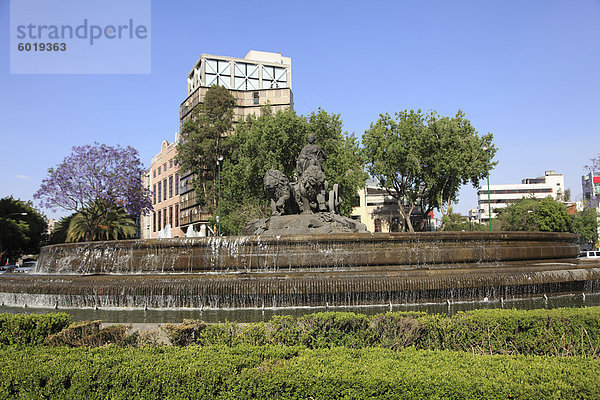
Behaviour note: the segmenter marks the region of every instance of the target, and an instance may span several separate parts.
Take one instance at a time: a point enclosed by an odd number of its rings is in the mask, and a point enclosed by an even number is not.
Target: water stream
[[[217,309],[200,311],[196,309],[158,309],[138,310],[116,309],[70,308],[59,309],[45,308],[31,308],[0,306],[0,313],[19,313],[36,314],[56,312],[64,312],[72,315],[75,321],[90,320],[101,320],[107,323],[180,323],[184,319],[196,319],[208,322],[251,322],[268,321],[273,315],[291,315],[298,316],[317,312],[332,311],[355,312],[369,315],[391,311],[421,311],[429,313],[439,313],[452,315],[458,312],[479,309],[530,309],[568,307],[600,306],[600,293],[583,294],[579,293],[571,293],[562,295],[538,296],[500,301],[474,301],[414,304],[359,307],[313,307],[254,309]]]

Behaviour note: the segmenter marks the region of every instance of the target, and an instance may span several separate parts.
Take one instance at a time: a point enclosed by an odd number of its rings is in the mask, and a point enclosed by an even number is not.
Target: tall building
[[[261,106],[269,104],[274,112],[288,108],[293,108],[293,96],[291,88],[291,58],[283,56],[279,53],[274,53],[251,50],[243,59],[221,56],[202,54],[188,75],[187,80],[187,96],[180,106],[180,118],[181,126],[190,118],[190,114],[193,108],[202,101],[207,90],[213,85],[219,85],[229,89],[236,100],[236,106],[234,110],[234,120],[238,121],[244,119],[248,116],[259,114]]]
[[[582,190],[583,196],[582,207],[590,207],[596,209],[596,210],[600,216],[600,172],[591,172],[586,175],[582,176]],[[598,217],[598,222],[597,233],[600,238],[600,217]],[[600,240],[595,244],[596,249],[600,249]]]
[[[214,55],[202,54],[187,76],[187,96],[180,106],[180,127],[190,119],[193,108],[203,101],[207,90],[213,85],[221,85],[228,89],[235,99],[234,122],[240,121],[250,115],[258,115],[262,106],[269,104],[274,112],[288,108],[293,108],[293,96],[291,88],[291,58],[274,53],[251,50],[243,59]],[[179,139],[177,134],[174,142],[163,141],[160,152],[152,160],[150,169],[146,178],[146,186],[153,194],[152,202],[154,210],[150,216],[141,216],[140,220],[142,237],[152,238],[161,237],[202,236],[215,235],[208,223],[212,215],[198,205],[191,174],[179,170],[173,161],[177,151],[176,147]]]
[[[242,120],[251,115],[258,115],[262,106],[269,104],[274,112],[288,108],[293,108],[293,99],[291,79],[291,58],[283,56],[279,53],[274,53],[251,50],[243,59],[221,56],[202,54],[188,75],[187,80],[187,96],[180,106],[180,126],[190,119],[193,108],[203,100],[207,90],[213,85],[219,85],[229,89],[235,99],[234,118],[235,122]],[[208,221],[213,216],[201,208],[198,203],[192,182],[193,178],[190,174],[182,171],[180,185],[179,220],[179,228],[188,236],[203,235],[212,235]]]
[[[600,172],[591,172],[586,175],[582,176],[582,185],[583,201],[585,206],[589,206],[595,208],[599,208],[600,198]]]
[[[179,170],[174,161],[176,153],[176,146],[179,140],[178,134],[176,134],[174,142],[170,143],[166,140],[162,142],[160,152],[152,158],[150,170],[148,172],[148,187],[152,193],[152,199],[153,211],[150,218],[141,218],[142,224],[141,231],[142,235],[149,235],[150,238],[171,237],[181,237],[186,236],[180,227],[180,187]]]
[[[478,219],[480,223],[487,223],[489,220],[489,206],[491,205],[492,218],[496,218],[496,210],[506,207],[510,203],[514,202],[525,197],[544,198],[549,197],[556,199],[564,194],[564,178],[562,174],[558,174],[555,170],[545,171],[545,176],[534,178],[526,178],[522,180],[521,184],[511,184],[489,185],[489,201],[488,198],[488,190],[487,185],[480,186],[478,190]]]

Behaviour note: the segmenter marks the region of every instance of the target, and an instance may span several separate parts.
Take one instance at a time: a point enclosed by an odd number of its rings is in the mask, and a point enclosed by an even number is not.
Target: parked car
[[[33,267],[29,267],[25,266],[27,267],[20,267],[16,268],[11,272],[16,273],[28,273],[32,271],[33,269]]]
[[[1,266],[0,267],[0,274],[10,273],[19,267],[16,265],[3,265]]]
[[[24,261],[21,266],[24,267],[30,267],[34,269],[37,265],[37,261]]]
[[[579,258],[592,259],[600,259],[600,251],[583,251],[579,253]]]

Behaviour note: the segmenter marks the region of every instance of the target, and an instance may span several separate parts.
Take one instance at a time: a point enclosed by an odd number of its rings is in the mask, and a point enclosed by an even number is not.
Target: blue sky
[[[494,132],[498,165],[491,175],[491,184],[518,183],[522,178],[539,176],[551,168],[564,174],[574,200],[581,197],[580,178],[589,159],[600,152],[600,0],[558,1],[390,1],[352,2],[348,1],[256,2],[239,1],[213,2],[153,0],[152,7],[150,75],[10,75],[8,27],[2,30],[0,76],[0,134],[3,162],[0,171],[0,198],[9,195],[29,201],[49,169],[71,152],[71,146],[97,142],[137,147],[146,167],[164,139],[171,141],[178,128],[180,102],[186,98],[186,75],[202,52],[242,58],[250,49],[277,52],[292,58],[292,85],[297,113],[305,115],[319,107],[342,116],[345,130],[360,136],[381,113],[420,108],[451,116],[461,108],[480,133]],[[476,206],[476,190],[464,187],[457,208],[464,213]],[[9,1],[0,0],[0,26],[9,27]],[[49,216],[65,215],[48,211]]]

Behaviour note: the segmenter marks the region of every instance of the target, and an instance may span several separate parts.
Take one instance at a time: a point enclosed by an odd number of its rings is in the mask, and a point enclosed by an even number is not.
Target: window
[[[158,169],[158,173],[156,174],[160,175],[161,173],[161,166],[159,166]]]
[[[381,220],[379,219],[375,219],[374,222],[374,229],[375,233],[381,232]]]
[[[173,196],[173,175],[169,176],[169,198],[172,198]]]
[[[175,173],[175,180],[174,184],[175,190],[175,194],[176,196],[179,195],[179,174],[177,173]]]
[[[167,166],[166,161],[163,165],[163,169],[166,174],[167,168]]]
[[[171,206],[169,206],[169,214],[168,221],[172,228],[174,226],[173,223],[173,207]]]
[[[157,227],[156,227],[159,232],[161,228],[161,210],[159,210],[158,213],[157,223]]]
[[[161,197],[162,189],[161,191],[162,185],[161,187],[161,182],[158,182],[157,191],[156,193],[158,193],[158,203],[162,202],[161,201]]]
[[[163,200],[166,201],[167,199],[167,181],[166,177],[163,181]]]
[[[156,169],[154,169],[153,172],[153,176],[155,179],[156,175]]]
[[[175,216],[174,214],[175,222],[175,227],[178,227],[179,225],[179,206],[177,203],[175,206]]]
[[[153,232],[156,232],[156,212],[153,211],[153,221],[152,226]]]
[[[153,205],[156,204],[156,184],[154,184],[153,187],[153,199],[152,203]]]
[[[231,65],[229,61],[211,59],[207,59],[204,64],[205,68],[205,86],[209,87],[215,84],[223,86],[228,89],[230,89],[231,83]]]
[[[165,207],[163,210],[163,227],[167,225],[167,210]]]
[[[253,104],[255,105],[259,105],[259,92],[253,92]]]
[[[267,66],[263,66],[263,84],[262,89],[277,88],[283,88],[287,87],[287,70],[284,68]]]
[[[172,168],[173,166],[173,160],[171,160],[173,159],[169,160],[169,168]]]
[[[259,89],[259,70],[258,65],[238,62],[234,64],[234,88],[237,90],[254,90]]]

